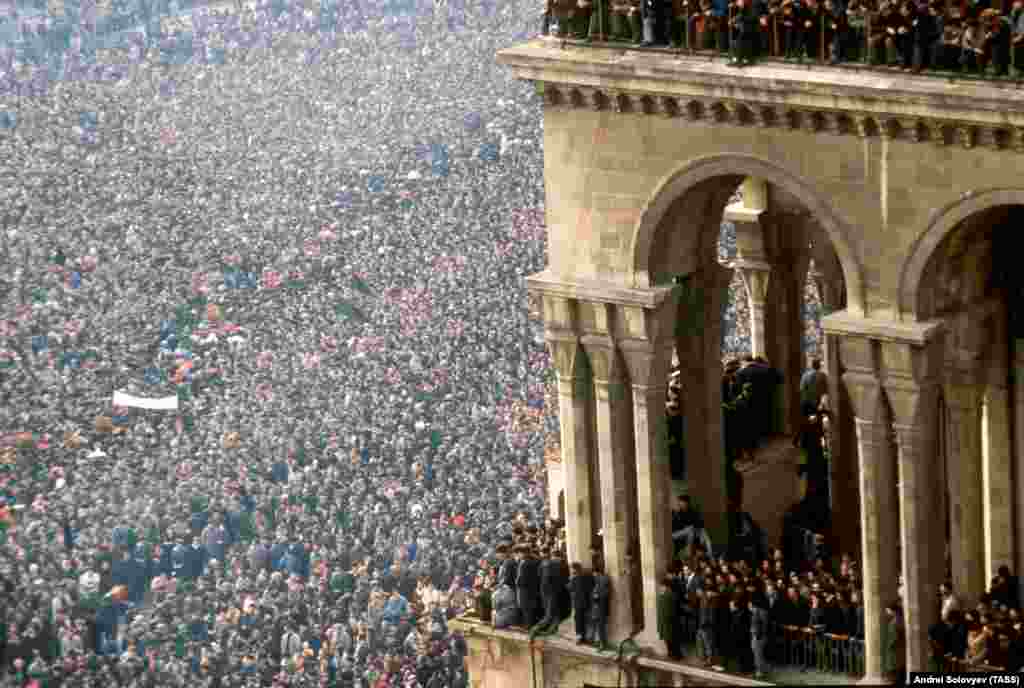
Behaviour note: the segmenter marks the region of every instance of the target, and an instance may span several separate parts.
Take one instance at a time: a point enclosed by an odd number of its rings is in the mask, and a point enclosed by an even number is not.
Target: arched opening
[[[638,284],[646,278],[653,284],[679,283],[683,294],[677,315],[675,373],[680,376],[686,456],[685,488],[704,515],[714,544],[728,542],[730,513],[748,511],[773,541],[781,541],[783,513],[799,500],[796,458],[791,442],[799,411],[799,383],[808,350],[817,353],[823,347],[820,333],[820,282],[834,282],[832,309],[847,308],[857,313],[861,301],[847,302],[847,294],[860,293],[859,274],[836,216],[802,182],[767,162],[735,155],[728,159],[700,160],[667,179],[642,215],[634,242]],[[767,405],[772,416],[756,456],[758,465],[752,473],[736,475],[721,406],[728,393],[723,382],[723,359],[751,352],[749,320],[757,308],[764,328],[762,356],[783,375],[779,402]],[[740,213],[741,223],[756,225],[760,247],[750,245],[751,226],[743,226],[734,244],[732,227],[722,223],[737,200],[736,191],[750,174],[760,174],[767,187],[767,204],[749,218]],[[766,291],[752,300],[750,281],[737,261],[757,252],[770,273]],[[788,484],[785,489],[776,489],[771,482],[778,479]],[[855,275],[855,288],[847,289],[848,274]],[[809,281],[812,297],[805,297]],[[847,517],[857,522],[855,510]],[[809,270],[812,259],[817,270]]]
[[[904,273],[917,288],[908,301],[917,319],[945,321],[941,414],[937,429],[945,478],[947,565],[954,587],[962,598],[973,601],[988,590],[1001,565],[1019,572],[1024,562],[1020,538],[1024,531],[1024,491],[1020,490],[1024,455],[1024,389],[1021,384],[1024,359],[1024,335],[1018,300],[1024,293],[1024,277],[1014,261],[1017,235],[1024,218],[1024,204],[999,203],[984,208],[949,208],[918,244],[917,251],[932,249],[925,258],[914,254],[908,264],[919,269]]]

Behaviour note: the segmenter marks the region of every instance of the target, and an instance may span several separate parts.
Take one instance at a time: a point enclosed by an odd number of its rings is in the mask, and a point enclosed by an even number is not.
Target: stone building
[[[667,371],[675,351],[686,373],[688,483],[713,531],[722,532],[726,510],[723,485],[720,362],[721,301],[736,269],[749,291],[753,346],[787,376],[778,430],[791,431],[798,416],[798,381],[801,370],[799,294],[813,258],[825,302],[826,362],[834,413],[832,478],[837,541],[862,561],[866,630],[866,680],[881,682],[883,607],[897,596],[897,573],[903,576],[908,670],[927,670],[927,627],[937,619],[936,588],[946,577],[947,551],[953,581],[962,599],[976,600],[1000,565],[1024,570],[1024,388],[1013,373],[1024,369],[1024,333],[1014,308],[1024,282],[1012,265],[1024,202],[1024,93],[1003,83],[957,82],[858,69],[764,64],[736,71],[719,62],[665,51],[629,51],[542,38],[501,51],[497,58],[520,78],[543,84],[545,168],[550,265],[527,280],[532,293],[542,298],[547,337],[558,376],[568,560],[589,564],[593,533],[603,528],[604,561],[613,583],[612,640],[632,637],[647,651],[637,663],[616,665],[556,639],[528,647],[521,634],[470,629],[473,686],[582,686],[588,683],[635,685],[641,669],[680,684],[714,680],[663,662],[656,632],[656,585],[670,558],[668,466],[659,443]],[[726,268],[716,260],[716,242],[723,215],[737,224],[738,260]],[[740,185],[743,202],[726,207]]]

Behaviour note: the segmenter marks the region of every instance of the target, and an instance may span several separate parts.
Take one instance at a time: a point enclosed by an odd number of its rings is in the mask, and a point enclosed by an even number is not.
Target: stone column
[[[884,375],[884,387],[892,406],[898,454],[904,610],[907,650],[906,671],[927,671],[929,656],[928,628],[938,620],[937,587],[944,579],[944,524],[937,514],[943,514],[944,470],[936,455],[938,396],[938,371],[941,348],[934,343],[922,344],[899,342],[885,342],[881,344]]]
[[[875,370],[875,345],[865,338],[842,337],[839,342],[848,370],[842,377],[855,413],[856,438],[860,464],[859,481],[862,551],[863,600],[865,624],[865,685],[875,685],[884,682],[884,606],[896,596],[898,564],[896,546],[899,537],[896,466],[890,430],[891,419],[882,398],[882,389]]]
[[[771,266],[767,262],[737,259],[730,266],[740,274],[746,290],[749,302],[750,316],[751,347],[753,356],[766,356],[765,319],[765,314],[768,284],[771,273]]]
[[[672,554],[671,525],[671,478],[667,448],[667,421],[665,415],[668,365],[671,357],[671,341],[666,338],[659,342],[627,340],[621,344],[632,384],[634,432],[637,482],[637,496],[643,590],[644,630],[637,643],[661,653],[665,650],[657,631],[657,596],[659,583],[666,573]]]
[[[567,558],[569,562],[579,562],[588,569],[592,566],[591,553],[593,526],[591,508],[590,479],[593,451],[587,416],[590,391],[589,367],[575,334],[548,329],[547,339],[557,373],[559,394],[559,419],[561,435],[562,481],[564,486],[566,511],[565,516]]]
[[[739,272],[746,289],[750,306],[752,354],[767,356],[764,324],[768,279],[772,268],[766,259],[764,233],[761,222],[767,205],[767,184],[762,179],[746,178],[741,188],[742,200],[726,207],[722,219],[735,224],[737,241],[737,258],[730,266]]]
[[[677,307],[674,334],[684,377],[683,405],[686,429],[684,440],[687,459],[687,492],[697,503],[702,511],[707,529],[714,543],[724,542],[727,535],[724,454],[722,435],[720,340],[721,322],[719,307],[726,294],[733,272],[716,261],[690,276],[692,298],[683,299]],[[714,321],[718,322],[719,328],[711,326]]]
[[[979,534],[985,532],[982,507],[981,387],[972,376],[945,384],[944,390],[947,418],[948,473],[947,477],[950,517],[950,549],[952,564],[952,576],[955,592],[968,606],[973,606],[986,588],[984,543]]]
[[[981,427],[982,449],[981,453],[982,475],[983,521],[985,528],[984,546],[986,569],[986,580],[991,580],[1003,565],[1013,569],[1015,551],[1012,490],[1013,482],[1011,455],[1009,392],[1005,383],[1005,371],[996,370],[994,377],[986,386],[983,394]]]
[[[613,339],[606,335],[584,335],[581,340],[591,363],[595,387],[598,449],[601,478],[602,521],[605,570],[611,581],[612,592],[608,625],[609,642],[617,642],[631,635],[634,629],[634,608],[632,588],[632,567],[626,556],[632,545],[633,515],[628,485],[627,466],[632,460],[631,396],[626,391],[628,382],[620,353]],[[600,305],[594,308],[600,310],[608,307]]]

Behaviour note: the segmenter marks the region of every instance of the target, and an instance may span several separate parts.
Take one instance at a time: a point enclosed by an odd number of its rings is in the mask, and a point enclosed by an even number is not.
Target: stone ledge
[[[752,679],[737,675],[717,672],[644,654],[633,659],[627,658],[624,663],[665,672],[680,674],[686,678],[687,684],[747,686],[753,687],[775,685],[770,682]],[[588,645],[577,645],[574,640],[560,636],[544,636],[534,640],[534,648],[541,652],[554,652],[561,655],[587,659],[595,663],[614,665],[618,656],[614,653],[601,653]],[[521,631],[500,630],[473,618],[460,617],[448,623],[450,628],[462,632],[468,638],[473,635],[487,637],[529,646],[530,642],[528,634]]]
[[[558,277],[548,269],[525,278],[528,290],[548,296],[598,303],[604,303],[653,309],[659,307],[672,292],[674,286],[661,286],[644,289],[627,287],[603,281],[574,279],[570,281]]]
[[[945,329],[945,321],[931,321],[920,323],[901,322],[892,320],[866,318],[851,314],[844,310],[822,317],[821,326],[827,334],[863,337],[883,341],[907,343],[920,346],[927,344],[933,337]]]
[[[576,46],[551,38],[540,38],[498,51],[496,61],[512,69],[517,78],[549,83],[667,95],[746,101],[768,104],[870,113],[874,115],[920,117],[1008,126],[1024,126],[1024,91],[1014,84],[940,81],[929,77],[852,70],[821,65],[811,68],[766,62],[739,70],[730,67],[722,60],[663,52],[620,49],[601,50],[584,45]]]

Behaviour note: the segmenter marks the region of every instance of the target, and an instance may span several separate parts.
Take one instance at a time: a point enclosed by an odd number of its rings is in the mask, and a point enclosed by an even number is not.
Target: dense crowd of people
[[[557,34],[591,40],[616,40],[651,46],[658,45],[690,50],[711,50],[731,54],[736,64],[749,64],[759,56],[838,63],[864,61],[874,65],[897,66],[917,72],[928,69],[979,74],[1019,77],[1024,64],[1024,2],[1016,0],[1001,3],[982,0],[948,3],[943,0],[692,0],[549,0],[542,30],[548,34],[552,20],[558,22]]]
[[[541,465],[546,439],[558,426],[546,403],[548,358],[520,278],[545,266],[539,98],[494,63],[494,50],[525,35],[530,3],[333,7],[330,16],[285,3],[259,5],[241,13],[214,8],[142,22],[149,30],[127,38],[126,60],[111,63],[94,28],[111,8],[65,3],[80,24],[57,60],[25,54],[26,42],[0,48],[0,154],[3,273],[0,277],[0,361],[2,628],[4,686],[465,686],[464,645],[446,623],[470,604],[473,576],[517,516],[542,524],[545,498]],[[47,39],[52,18],[26,29]],[[18,6],[15,19],[28,26],[35,16]]]
[[[0,13],[0,261],[0,573],[0,686],[341,686],[446,688],[466,685],[464,641],[447,631],[448,620],[479,602],[511,558],[536,562],[537,594],[514,587],[516,620],[548,629],[572,607],[595,605],[589,587],[555,608],[552,592],[570,577],[558,523],[545,525],[544,453],[557,426],[548,357],[520,278],[545,266],[540,103],[533,90],[493,63],[495,49],[531,34],[538,14],[534,3],[322,3],[315,9],[283,2],[215,4],[67,1],[49,6],[4,5]],[[508,592],[495,585],[494,614],[510,613]],[[587,622],[585,637],[601,638],[600,624]]]

